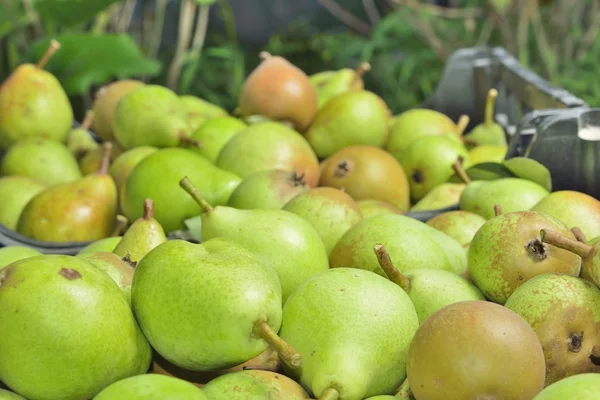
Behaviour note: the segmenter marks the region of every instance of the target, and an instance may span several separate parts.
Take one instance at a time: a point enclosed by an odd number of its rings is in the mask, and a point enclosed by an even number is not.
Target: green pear
[[[589,400],[596,400],[600,389],[600,374],[594,373],[587,373],[568,377],[547,387],[536,395],[532,400],[562,400],[566,399]]]
[[[483,294],[474,286],[465,279],[451,272],[439,269],[417,268],[401,273],[393,264],[384,246],[380,244],[375,244],[374,249],[379,265],[391,281],[397,284],[408,294],[415,308],[420,324],[432,314],[450,304],[462,301],[477,300],[485,300]]]
[[[445,135],[438,135],[424,137],[416,140],[399,155],[398,159],[405,171],[409,181],[411,199],[415,202],[420,200],[435,187],[444,183],[454,174],[453,166],[459,157],[462,159],[462,163],[465,168],[471,165],[466,148],[460,143],[451,139]]]
[[[93,241],[111,236],[115,227],[117,203],[118,199],[116,187],[113,180],[107,173],[111,147],[110,143],[105,143],[105,151],[101,168],[96,174],[87,176],[75,181],[54,185],[37,194],[25,207],[19,219],[16,230],[23,235],[37,240],[60,243]]]
[[[310,223],[304,219],[288,211],[268,209],[258,210],[239,210],[231,207],[221,206],[213,207],[191,183],[185,178],[180,181],[181,185],[199,205],[202,210],[201,218],[202,224],[201,230],[203,239],[208,240],[217,237],[224,237],[235,240],[258,256],[264,263],[275,270],[281,283],[283,303],[297,286],[312,276],[329,268],[325,247],[319,235]]]
[[[377,395],[379,396],[374,396],[366,398],[365,400],[396,400],[400,399],[396,396],[390,395]]]
[[[147,253],[160,244],[167,241],[165,233],[162,227],[154,217],[154,202],[150,199],[145,199],[143,206],[143,216],[135,221],[127,230],[113,251],[117,256],[125,257],[134,262],[139,262]]]
[[[391,204],[381,200],[373,199],[363,199],[356,202],[361,213],[364,218],[368,218],[372,216],[384,214],[395,214],[402,215],[403,211]]]
[[[42,253],[30,247],[24,246],[7,246],[0,248],[0,269],[14,262],[31,257],[35,256],[42,255]]]
[[[228,112],[222,108],[196,96],[188,95],[184,95],[179,97],[186,114],[192,131],[194,131],[200,127],[203,123],[213,118],[228,116]]]
[[[506,145],[483,144],[473,148],[469,152],[469,157],[473,165],[483,163],[492,162],[501,163],[505,158],[508,148]]]
[[[17,394],[4,389],[0,388],[0,400],[28,400],[23,397]]]
[[[120,146],[125,150],[140,146],[167,147],[177,146],[190,137],[192,130],[182,103],[177,95],[168,88],[156,85],[144,85],[126,94],[119,102],[114,112],[114,119],[112,123],[113,134]]]
[[[370,145],[378,147],[383,147],[388,136],[388,128],[389,110],[383,99],[369,91],[362,90],[343,93],[331,99],[320,109],[305,136],[308,141],[314,149],[319,158],[326,158],[343,148],[354,145]]]
[[[85,156],[88,152],[99,148],[100,146],[93,138],[90,134],[89,130],[93,121],[93,111],[88,111],[84,120],[79,127],[72,130],[67,137],[66,144],[67,148],[70,150],[77,160],[79,160]]]
[[[363,269],[374,272],[382,276],[386,276],[373,255],[373,245],[377,243],[383,243],[389,252],[393,262],[400,272],[404,272],[410,269],[421,268],[443,269],[461,275],[465,274],[467,267],[466,253],[460,244],[447,235],[424,223],[406,216],[389,214],[385,214],[364,219],[348,230],[340,239],[330,254],[330,264],[332,268],[347,267]]]
[[[469,148],[481,145],[494,145],[507,146],[506,135],[502,126],[494,122],[494,109],[496,97],[498,96],[498,91],[494,88],[489,90],[485,108],[485,118],[484,122],[478,125],[470,132],[464,135],[465,144]]]
[[[469,245],[478,229],[486,222],[486,219],[477,214],[465,211],[450,211],[438,215],[427,221],[427,224],[455,239],[460,244],[467,249]]]
[[[280,169],[304,175],[305,180],[309,186],[316,187],[319,179],[319,166],[317,158],[313,150],[303,137],[297,132],[281,123],[275,122],[262,122],[250,126],[237,134],[225,144],[218,157],[216,164],[219,168],[232,172],[243,178],[255,172],[266,170]]]
[[[453,206],[459,203],[461,194],[466,186],[464,183],[443,183],[436,186],[432,189],[414,205],[410,209],[410,211],[424,211],[435,210]]]
[[[16,230],[18,220],[23,210],[29,201],[38,194],[45,189],[45,185],[39,183],[31,178],[18,176],[9,176],[0,178],[0,224],[11,230]]]
[[[77,258],[84,260],[88,262],[104,272],[115,282],[126,298],[129,304],[131,304],[131,287],[136,263],[131,261],[127,258],[121,258],[116,254],[109,252],[95,252],[77,255]]]
[[[182,176],[187,175],[194,184],[198,185],[211,203],[217,205],[222,205],[226,204],[231,194],[240,182],[240,178],[232,173],[218,168],[201,156],[189,150],[177,148],[160,150],[146,157],[136,166],[127,179],[126,183],[121,192],[121,206],[124,214],[131,222],[143,216],[143,203],[146,198],[153,199],[155,204],[155,218],[161,225],[166,232],[185,229],[184,220],[198,215],[202,209],[177,185]]]
[[[494,205],[500,205],[504,213],[528,210],[549,194],[547,190],[538,184],[528,180],[517,178],[503,178],[501,179],[486,181],[473,181],[469,183],[463,191],[460,198],[460,210],[467,211],[480,215],[487,220],[495,216]]]
[[[221,237],[195,244],[180,240],[171,240],[158,246],[145,256],[136,268],[132,290],[133,309],[143,331],[154,349],[168,361],[182,368],[195,371],[207,371],[227,368],[235,366],[260,354],[271,344],[284,360],[297,368],[302,361],[302,357],[277,337],[282,315],[281,286],[275,272],[263,263],[252,253],[236,241]]]
[[[572,375],[587,373],[600,373],[600,299],[600,290],[589,282],[570,275],[551,273],[534,277],[515,290],[505,303],[505,307],[517,313],[529,323],[536,333],[542,345],[546,362],[546,386]]]
[[[173,377],[156,374],[144,374],[123,379],[112,384],[105,388],[91,400],[179,400],[211,400],[203,392],[203,391],[192,384],[183,380]]]
[[[280,209],[291,199],[297,195],[309,189],[302,175],[299,175],[295,172],[290,172],[283,170],[266,170],[256,172],[244,178],[232,193],[230,197],[227,205],[239,209]]]
[[[28,177],[48,186],[77,180],[82,176],[79,166],[75,158],[66,146],[61,143],[48,139],[35,137],[22,139],[14,144],[8,149],[3,158],[0,165],[0,175],[5,176],[21,176]]]
[[[95,241],[84,247],[77,253],[77,256],[91,253],[100,252],[112,252],[121,240],[122,236],[114,236]]]
[[[73,121],[73,112],[67,95],[55,76],[43,69],[45,65],[60,46],[58,42],[52,40],[46,52],[36,65],[30,64],[23,64],[17,67],[12,73],[0,86],[0,149],[7,149],[18,141],[28,137],[41,137],[63,143],[71,129]]]
[[[146,373],[151,361],[151,349],[138,326],[126,299],[108,275],[87,262],[74,257],[61,255],[43,255],[18,261],[0,270],[0,329],[3,339],[0,343],[0,379],[19,394],[31,399],[52,399],[71,400],[88,399],[113,382],[126,377]]]
[[[280,336],[305,356],[302,368],[294,370],[286,369],[287,374],[307,388],[319,399],[336,399],[361,400],[369,396],[393,393],[405,378],[406,357],[410,343],[418,327],[418,317],[408,295],[394,283],[368,271],[346,268],[336,268],[321,273],[304,282],[289,298],[284,307]]]
[[[338,189],[327,187],[319,187],[307,191],[298,195],[285,204],[283,210],[291,212],[303,218],[313,226],[323,242],[328,256],[335,245],[345,232],[357,223],[362,219],[361,213],[359,208],[355,201],[346,193]]]
[[[574,240],[573,234],[562,222],[546,214],[527,211],[502,214],[488,220],[475,234],[468,250],[468,265],[471,278],[473,282],[489,300],[503,305],[515,290],[530,279],[541,274],[556,272],[575,276],[579,275],[581,267],[581,258],[577,255],[570,252],[542,242],[540,230],[545,229],[556,231]]]
[[[317,92],[318,102],[318,107],[321,108],[330,100],[335,97],[346,92],[359,91],[364,89],[363,75],[371,69],[370,63],[363,62],[354,70],[349,68],[345,68],[335,71],[322,71],[309,76],[309,80]]]
[[[269,371],[253,370],[246,370],[223,375],[212,380],[205,385],[202,390],[210,400],[295,400],[310,399],[305,390],[297,383],[284,375]]]
[[[124,152],[114,159],[109,168],[109,173],[115,182],[118,190],[120,191],[129,176],[137,164],[138,164],[146,157],[158,151],[158,148],[150,146],[141,146]]]
[[[145,85],[144,82],[128,79],[122,79],[110,83],[102,87],[97,91],[92,108],[94,115],[92,123],[94,132],[98,134],[103,141],[114,141],[113,129],[112,125],[114,118],[115,109],[122,98],[128,93],[140,87]]]
[[[241,120],[230,116],[223,116],[213,118],[205,122],[192,134],[192,138],[202,144],[202,146],[193,150],[206,158],[213,163],[216,163],[219,153],[229,140],[235,136],[239,132],[245,129],[248,125]]]

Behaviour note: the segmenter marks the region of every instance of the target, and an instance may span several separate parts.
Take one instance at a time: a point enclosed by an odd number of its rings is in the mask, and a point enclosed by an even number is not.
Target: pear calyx
[[[502,215],[502,209],[501,205],[497,204],[495,205],[494,206],[494,212],[495,216],[499,216]]]
[[[588,244],[587,239],[585,235],[581,230],[578,226],[571,228],[571,231],[575,237],[577,241],[582,242],[580,243]]]
[[[254,334],[255,336],[264,340],[278,353],[282,361],[293,368],[298,368],[302,365],[303,359],[301,355],[289,344],[279,337],[277,334],[265,320],[259,320],[254,327]]]
[[[94,114],[93,110],[88,110],[84,119],[81,124],[81,128],[87,130],[89,130],[92,125],[94,116]]]
[[[213,207],[208,201],[200,192],[189,180],[187,176],[186,176],[180,180],[180,187],[182,188],[195,200],[205,213],[209,213],[213,211]]]
[[[489,90],[485,107],[485,119],[484,121],[486,126],[489,127],[494,124],[494,115],[495,101],[498,95],[498,91],[494,88]]]
[[[133,261],[130,257],[130,253],[128,251],[127,254],[121,260],[126,263],[133,269],[135,269],[137,266],[137,261]]]
[[[124,216],[120,214],[116,216],[116,221],[115,223],[113,232],[111,233],[111,237],[119,236],[124,232],[126,228],[128,223],[128,219]]]
[[[463,167],[463,162],[464,160],[462,156],[458,156],[457,160],[452,166],[452,167],[456,174],[463,182],[463,183],[468,184],[471,182],[471,178],[468,175]]]
[[[581,331],[580,334],[571,334],[569,337],[568,351],[575,353],[579,353],[581,349],[583,341],[584,335],[584,331]]]
[[[144,200],[143,207],[143,219],[145,220],[149,220],[154,218],[154,201],[151,199],[147,198]]]
[[[336,400],[340,399],[340,394],[335,388],[327,387],[321,394],[318,398],[318,400]]]
[[[112,150],[113,144],[110,142],[105,142],[103,146],[104,150],[101,161],[100,166],[97,172],[98,175],[108,175],[108,171],[110,164],[110,158]]]
[[[336,166],[334,172],[334,176],[337,178],[341,178],[346,176],[353,170],[354,164],[351,160],[348,160],[344,159],[339,162]]]
[[[457,123],[457,126],[456,131],[457,135],[462,136],[464,132],[470,121],[470,119],[468,115],[461,115]]]
[[[531,258],[536,259],[540,261],[547,258],[547,254],[546,249],[542,240],[535,238],[528,242],[526,246],[527,253]]]
[[[411,174],[411,178],[417,183],[421,183],[425,180],[424,179],[422,172],[420,170],[416,170]]]
[[[584,243],[574,240],[559,233],[555,231],[547,229],[542,229],[540,232],[542,242],[549,244],[554,246],[571,252],[576,254],[585,259],[591,256],[594,252],[594,247]]]
[[[202,148],[203,146],[203,142],[183,135],[182,134],[179,138],[179,142],[181,146],[185,147],[189,146],[191,147]]]
[[[376,244],[374,247],[374,251],[377,258],[380,266],[388,277],[390,281],[394,282],[399,286],[405,291],[409,291],[410,287],[410,280],[397,269],[393,264],[390,257],[388,252],[382,244]]]
[[[42,69],[44,68],[47,63],[58,50],[59,50],[61,46],[59,42],[54,39],[52,39],[49,44],[48,48],[47,48],[42,56],[38,61],[36,65],[37,68]]]
[[[307,184],[305,180],[305,173],[299,174],[295,169],[290,178],[290,182],[293,187],[305,187],[308,185]]]

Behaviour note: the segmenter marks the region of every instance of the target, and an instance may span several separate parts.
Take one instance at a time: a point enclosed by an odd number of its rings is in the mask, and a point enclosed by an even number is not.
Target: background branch
[[[349,27],[365,36],[369,36],[371,32],[371,26],[360,19],[341,6],[334,0],[318,0],[319,4],[325,8],[335,17],[343,23]]]

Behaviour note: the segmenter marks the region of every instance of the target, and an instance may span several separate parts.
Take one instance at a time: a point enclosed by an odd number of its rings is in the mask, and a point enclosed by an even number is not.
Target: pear
[[[456,240],[460,244],[467,249],[468,247],[478,229],[485,224],[486,220],[479,215],[465,211],[450,211],[438,215],[427,221],[427,224],[445,233]]]
[[[226,204],[231,194],[240,182],[240,178],[232,173],[220,169],[201,156],[188,149],[170,148],[160,150],[144,158],[131,172],[121,193],[121,208],[129,220],[133,221],[143,216],[143,203],[146,198],[153,199],[155,204],[154,210],[156,219],[167,233],[185,228],[184,220],[198,215],[202,209],[177,185],[183,175],[187,175],[193,183],[197,184],[212,204],[219,205]]]
[[[12,73],[0,86],[0,149],[6,149],[18,141],[27,137],[41,137],[60,142],[65,140],[71,128],[73,121],[73,112],[67,95],[55,76],[43,69],[52,56],[61,47],[57,41],[51,40],[48,49],[36,65],[30,64],[23,64],[17,67]]]
[[[64,144],[48,139],[36,137],[31,137],[22,139],[11,146],[5,153],[0,165],[0,176],[21,176],[33,179],[46,186],[75,181],[82,176],[77,162],[75,158]]]
[[[367,199],[381,200],[391,204],[402,211],[406,211],[409,206],[409,188],[407,178],[403,168],[390,154],[379,148],[372,146],[351,146],[340,150],[326,160],[321,175],[319,186],[325,186],[343,189],[356,201]]]
[[[407,363],[407,372],[411,390],[415,398],[433,400],[457,400],[495,398],[506,400],[518,400],[531,399],[544,388],[545,369],[544,356],[541,345],[534,331],[523,318],[509,309],[493,303],[484,301],[463,301],[446,306],[432,315],[421,324],[410,346]]]
[[[389,138],[386,145],[386,150],[398,158],[408,146],[417,139],[426,136],[444,135],[449,133],[453,133],[458,137],[462,136],[462,131],[458,131],[458,127],[450,118],[443,114],[434,110],[424,109],[413,109],[404,112],[394,118],[394,122],[390,128]]]
[[[91,400],[115,400],[119,399],[136,400],[210,400],[200,389],[185,381],[172,377],[155,374],[147,374],[126,378],[107,386]]]
[[[28,400],[23,397],[17,394],[4,389],[0,388],[0,400]]]
[[[130,305],[131,303],[131,287],[136,263],[130,260],[128,257],[122,258],[115,254],[110,252],[95,252],[91,253],[86,253],[78,255],[77,258],[84,260],[88,262],[106,273],[117,285],[127,300]]]
[[[196,96],[188,95],[184,95],[179,97],[187,116],[191,130],[194,131],[206,122],[213,118],[224,117],[228,115],[228,112],[222,108]]]
[[[198,204],[202,210],[202,236],[204,240],[219,237],[231,238],[247,248],[259,257],[261,261],[275,270],[280,280],[282,291],[282,297],[283,303],[297,286],[312,276],[329,268],[325,247],[319,235],[310,223],[302,218],[288,211],[267,209],[261,210],[238,210],[232,207],[220,206],[213,207],[186,177],[181,180],[180,184]],[[262,235],[256,234],[263,231]]]
[[[415,204],[410,209],[410,211],[424,211],[435,210],[453,206],[459,203],[461,195],[467,184],[462,183],[443,183],[433,188]]]
[[[289,121],[297,131],[305,131],[315,116],[318,108],[318,102],[317,93],[306,74],[300,69],[292,64],[284,58],[279,56],[274,56],[262,51],[260,55],[262,61],[247,77],[240,90],[238,109],[241,116],[261,115],[274,120]]]
[[[150,199],[145,199],[143,205],[143,216],[135,221],[127,230],[118,244],[114,249],[113,253],[121,257],[125,257],[134,262],[139,262],[147,253],[160,244],[167,241],[165,233],[162,227],[154,217],[154,201]]]
[[[505,158],[508,149],[507,145],[482,144],[469,150],[469,158],[471,161],[472,165],[483,163],[492,162],[501,163]]]
[[[112,124],[113,133],[116,140],[124,150],[142,146],[165,147],[174,147],[190,138],[192,129],[189,123],[186,112],[178,96],[168,88],[156,85],[145,85],[126,94],[119,102],[114,112],[114,118]]]
[[[91,253],[100,252],[112,252],[116,246],[121,240],[122,236],[113,236],[115,237],[110,237],[102,239],[95,241],[84,247],[77,253],[77,256]]]
[[[309,190],[296,196],[284,205],[283,210],[291,212],[303,218],[313,226],[323,242],[328,256],[335,245],[345,232],[357,223],[362,219],[361,213],[356,203],[349,195],[342,191],[334,188],[324,187]]]
[[[92,108],[94,114],[94,118],[92,122],[93,129],[103,141],[114,141],[113,126],[112,128],[115,110],[119,102],[125,95],[134,90],[144,86],[143,82],[135,80],[123,79],[111,83],[101,88],[97,93]]]
[[[113,382],[126,377],[143,373],[148,369],[151,359],[150,347],[140,330],[125,298],[110,277],[89,263],[75,257],[60,255],[44,255],[18,261],[0,270],[0,329],[3,339],[0,343],[0,379],[19,394],[31,399],[56,399],[67,400],[88,399]]]
[[[420,268],[443,269],[461,275],[465,273],[467,268],[467,263],[465,251],[454,239],[420,221],[406,216],[390,214],[385,214],[364,219],[348,230],[340,239],[330,254],[330,264],[331,268],[344,267],[350,267],[368,270],[385,277],[386,275],[373,255],[373,245],[377,243],[384,243],[391,256],[395,266],[403,273],[410,269]]]
[[[301,364],[303,357],[275,334],[280,328],[282,311],[280,283],[274,271],[263,263],[252,253],[236,241],[222,237],[195,244],[176,239],[163,243],[147,254],[137,266],[132,287],[132,303],[139,324],[155,350],[168,361],[180,367],[191,370],[204,371],[232,367],[258,355],[270,345],[276,349],[284,361],[295,367]]]
[[[213,163],[216,163],[219,153],[229,140],[241,131],[249,126],[241,120],[230,116],[222,116],[210,119],[201,125],[192,135],[193,139],[203,144],[200,147],[193,150],[197,152]]]
[[[593,238],[600,235],[600,201],[584,193],[573,191],[566,190],[553,192],[541,199],[536,204],[531,207],[532,211],[542,212],[551,215],[560,220],[569,227],[578,226],[587,238]]]
[[[364,199],[356,202],[361,213],[364,219],[375,215],[388,214],[395,214],[402,215],[403,213],[400,209],[384,201],[373,199]]]
[[[303,192],[309,189],[304,179],[304,176],[294,172],[290,172],[283,170],[266,170],[264,171],[259,171],[247,176],[236,188],[232,193],[230,197],[227,205],[239,209],[281,209],[290,199]]]
[[[464,136],[465,143],[469,148],[481,145],[494,145],[507,146],[506,135],[502,126],[494,122],[494,109],[496,97],[498,96],[498,91],[494,88],[489,90],[485,107],[485,117],[484,122],[478,125],[471,131]]]
[[[589,282],[569,275],[552,273],[538,276],[531,279],[515,290],[504,306],[522,316],[535,331],[543,347],[546,363],[546,386],[572,375],[591,372],[600,373],[600,290]]]
[[[421,325],[430,315],[446,306],[460,301],[477,300],[485,300],[483,294],[474,286],[465,279],[451,272],[443,270],[422,268],[410,269],[403,274],[392,264],[389,254],[382,244],[375,244],[374,249],[379,265],[390,280],[400,286],[409,296],[415,309]]]
[[[79,162],[79,167],[83,176],[94,174],[101,167],[104,151],[102,147],[89,151]],[[119,146],[120,145],[110,142],[104,142],[107,143],[111,143],[112,147],[110,158],[110,163],[111,163],[124,152]]]
[[[369,91],[362,90],[343,93],[331,99],[320,109],[305,136],[319,158],[326,158],[343,148],[355,145],[369,145],[377,147],[383,147],[388,136],[388,126],[389,110],[383,99]]]
[[[10,176],[0,178],[0,224],[11,230],[16,230],[18,220],[24,208],[31,199],[45,189],[46,186],[36,181],[31,178],[18,176]]]
[[[568,377],[547,387],[535,396],[533,400],[556,400],[571,399],[569,398],[580,400],[596,400],[600,389],[600,375],[596,373],[587,373]]]
[[[92,124],[93,118],[93,111],[88,111],[85,118],[79,127],[72,130],[67,137],[66,144],[67,147],[78,161],[79,160],[84,157],[88,152],[99,148],[100,146],[90,134],[89,130]]]
[[[116,219],[117,193],[114,182],[107,172],[111,148],[110,143],[105,143],[105,151],[102,165],[96,174],[87,176],[76,181],[56,185],[48,188],[36,195],[25,207],[19,219],[16,230],[23,235],[38,240],[60,243],[92,241],[110,236],[113,231]]]
[[[303,283],[289,298],[284,307],[280,336],[305,356],[302,368],[295,370],[287,369],[287,374],[307,388],[319,399],[336,399],[361,400],[369,396],[392,393],[405,380],[405,365],[408,348],[418,326],[418,318],[408,295],[398,286],[386,279],[366,271],[347,268],[337,268],[320,273]]]
[[[313,187],[317,185],[319,178],[319,166],[317,158],[311,147],[299,133],[282,124],[275,122],[261,122],[253,125],[238,133],[224,146],[219,155],[216,164],[220,168],[234,173],[243,178],[255,172],[266,170],[280,169],[292,172],[296,171],[299,175],[304,175],[305,180],[309,186]]]
[[[141,146],[124,152],[114,159],[109,168],[109,173],[115,182],[115,183],[119,192],[123,186],[127,179],[137,164],[138,164],[146,157],[158,151],[158,148],[150,146]]]
[[[347,68],[334,71],[322,71],[309,76],[311,82],[317,93],[319,110],[331,99],[343,93],[355,91],[359,91],[364,89],[363,75],[371,69],[370,63],[363,62],[354,70]]]
[[[578,276],[581,268],[581,258],[577,255],[552,245],[543,243],[540,233],[540,229],[547,229],[556,231],[570,238],[575,239],[573,235],[563,223],[552,217],[545,214],[528,211],[501,214],[487,221],[475,234],[468,251],[468,263],[470,275],[473,282],[489,300],[503,305],[515,290],[530,279],[538,275],[555,272]]]
[[[35,256],[42,255],[42,253],[35,249],[27,246],[18,246],[13,246],[0,247],[0,269],[14,262],[31,257]]]
[[[310,399],[305,390],[297,383],[285,376],[274,372],[255,370],[246,370],[223,375],[211,381],[203,387],[203,391],[209,400],[293,400]]]

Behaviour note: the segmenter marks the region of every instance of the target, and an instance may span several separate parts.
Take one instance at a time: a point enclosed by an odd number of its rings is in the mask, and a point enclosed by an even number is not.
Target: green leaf
[[[514,177],[516,176],[507,167],[500,163],[490,162],[480,163],[472,166],[465,171],[471,180],[494,180],[503,178]],[[451,183],[460,183],[463,181],[455,174],[447,181]]]
[[[33,4],[39,14],[42,21],[51,21],[62,26],[72,26],[87,22],[93,18],[98,13],[105,9],[110,5],[120,0],[35,0]]]
[[[193,0],[196,4],[203,5],[211,5],[215,3],[217,1],[215,0]]]
[[[514,157],[503,162],[503,165],[519,178],[532,181],[540,185],[550,192],[552,189],[552,183],[550,171],[545,166],[533,159],[522,157]]]
[[[91,86],[104,84],[116,78],[120,79],[132,77],[157,75],[161,69],[160,63],[154,60],[146,59],[136,44],[130,36],[117,34],[98,36],[90,34],[72,34],[55,37],[61,43],[61,48],[48,63],[46,69],[53,73],[60,81],[68,95],[78,95],[87,93]],[[31,47],[29,59],[33,61],[37,60],[48,46],[49,40],[43,40],[34,43]]]

